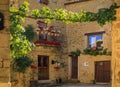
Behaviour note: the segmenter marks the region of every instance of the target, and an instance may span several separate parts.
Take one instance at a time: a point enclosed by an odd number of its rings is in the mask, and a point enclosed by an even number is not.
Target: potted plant
[[[57,72],[60,68],[60,66],[55,66],[54,68]]]

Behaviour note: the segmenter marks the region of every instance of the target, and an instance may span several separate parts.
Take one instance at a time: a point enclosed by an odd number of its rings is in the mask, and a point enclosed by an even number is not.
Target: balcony
[[[56,41],[46,40],[39,40],[35,41],[36,46],[38,43],[38,45],[47,46],[60,46],[61,44],[61,42],[60,41]]]
[[[56,28],[58,27],[53,26],[49,26],[49,27],[43,22],[39,22],[41,21],[37,22],[38,26],[38,28],[36,28],[37,38],[38,39],[34,42],[36,46],[37,45],[48,46],[60,46],[62,42],[61,41],[61,33],[60,29]]]

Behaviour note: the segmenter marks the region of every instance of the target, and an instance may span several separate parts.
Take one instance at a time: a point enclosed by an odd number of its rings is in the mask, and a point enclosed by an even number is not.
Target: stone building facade
[[[9,0],[4,0],[0,1],[0,20],[1,18],[0,22],[1,22],[3,17],[4,28],[2,28],[0,27],[1,28],[0,33],[0,87],[10,87],[10,52],[9,45],[10,41],[9,26],[9,22],[10,24],[9,19]],[[3,16],[1,16],[2,13]]]
[[[43,82],[50,83],[56,83],[56,79],[62,78],[63,81],[65,81],[67,77],[66,68],[67,70],[66,63],[66,58],[68,57],[67,52],[67,48],[66,43],[67,43],[66,39],[66,35],[65,24],[59,21],[52,21],[52,23],[46,26],[48,27],[53,26],[61,31],[60,35],[62,38],[62,44],[58,46],[47,46],[44,44],[37,43],[36,46],[30,54],[29,54],[31,58],[33,61],[33,65],[36,65],[36,70],[34,70],[31,68],[29,68],[25,74],[20,74],[12,72],[13,73],[12,76],[15,76],[11,78],[14,82],[12,84],[13,87],[21,87],[23,85],[29,85],[31,80],[38,80],[40,84],[41,83]],[[58,8],[63,8],[64,6],[64,0],[50,0],[48,5],[38,2],[38,0],[27,0],[30,4],[30,10],[42,8],[43,6],[47,6],[51,8],[52,10]],[[35,20],[31,18],[26,18],[24,25],[27,26],[29,24],[34,26],[35,27],[35,31],[38,27],[38,26],[37,22],[39,21],[44,22],[44,19],[39,19]],[[26,0],[22,0],[16,1],[18,0],[12,0],[11,4],[13,1],[16,7],[17,7],[25,1]],[[61,69],[56,69],[56,67],[59,68]],[[63,65],[59,66],[61,62],[61,64]],[[58,66],[60,67],[57,67]]]
[[[96,22],[86,23],[81,23],[69,24],[67,25],[58,21],[54,21],[49,25],[48,26],[54,25],[59,29],[61,30],[62,38],[62,43],[60,47],[50,46],[36,45],[36,46],[30,54],[30,55],[33,60],[33,64],[37,66],[36,70],[32,70],[30,67],[25,74],[18,74],[11,72],[13,76],[12,77],[12,85],[8,84],[11,79],[10,72],[10,52],[9,45],[10,41],[9,30],[9,0],[3,0],[1,1],[0,2],[0,12],[4,14],[4,23],[5,28],[2,30],[0,30],[0,34],[1,38],[0,47],[1,53],[0,51],[1,56],[0,61],[0,87],[21,87],[22,85],[26,85],[28,86],[30,84],[29,81],[34,79],[34,80],[38,80],[40,83],[43,82],[50,82],[55,83],[57,78],[61,78],[63,82],[64,81],[69,80],[78,80],[79,82],[88,83],[93,83],[96,79],[96,68],[99,73],[99,71],[97,68],[105,68],[99,66],[105,66],[110,69],[109,70],[109,77],[108,75],[109,81],[106,82],[110,82],[111,78],[112,78],[112,85],[112,87],[119,87],[119,52],[118,54],[119,48],[119,44],[117,44],[116,40],[120,37],[114,38],[117,34],[119,37],[119,32],[113,30],[113,36],[111,35],[112,33],[112,28],[117,29],[120,27],[115,23],[119,24],[119,15],[116,16],[118,16],[118,20],[117,21],[113,23],[113,28],[111,24],[107,24],[103,27],[100,27]],[[91,0],[83,2],[71,3],[70,5],[68,1],[73,2],[72,0],[66,0],[68,4],[64,4],[65,0],[50,0],[48,5],[51,9],[60,8],[64,8],[70,11],[77,12],[78,12],[83,9],[87,11],[96,12],[101,8],[106,8],[113,4],[113,0],[105,0],[107,1],[101,0]],[[76,49],[80,49],[82,53],[84,49],[87,48],[88,44],[88,35],[95,34],[101,34],[102,31],[102,36],[103,46],[104,48],[108,48],[108,52],[113,50],[113,59],[111,56],[107,55],[102,55],[94,56],[81,54],[81,55],[77,57],[69,56],[69,53],[76,50]],[[43,79],[39,78],[39,68],[43,69],[39,63],[41,63],[45,65],[47,64],[42,62],[47,62],[48,66],[48,74],[44,74],[49,76],[47,77],[42,77]],[[46,4],[42,4],[37,1],[33,0],[27,0],[30,4],[34,5],[30,5],[30,9],[40,8],[44,6],[46,6]],[[25,25],[32,24],[36,29],[37,27],[37,20],[26,18],[26,19]],[[24,0],[15,0],[16,7],[20,5]],[[59,68],[61,69],[55,69],[55,66],[58,66],[61,62],[64,65]],[[100,78],[99,77],[98,75],[97,79],[98,82],[103,80],[103,78],[98,79]],[[109,64],[111,64],[111,57],[112,59],[112,71]],[[113,73],[113,77],[112,77],[111,76],[111,70]],[[75,63],[78,65],[73,66],[74,64]],[[72,60],[77,60],[73,62],[72,61]],[[118,15],[119,13],[119,8],[118,10]],[[113,42],[111,39],[112,36]],[[72,69],[75,68],[76,70]],[[43,70],[42,75],[44,72]],[[119,0],[114,0],[117,1]],[[44,20],[39,20],[42,21]],[[112,42],[113,44],[110,43]],[[48,59],[47,61],[45,60]],[[115,64],[117,63],[118,65]],[[116,69],[113,68],[115,67]],[[32,75],[32,79],[31,78]]]
[[[92,83],[97,80],[95,78],[104,80],[103,79],[105,78],[100,78],[95,76],[96,74],[94,73],[99,72],[98,68],[97,71],[95,70],[97,66],[95,66],[96,62],[98,65],[107,65],[105,66],[109,68],[109,74],[108,79],[110,80],[106,82],[110,82],[111,78],[111,69],[110,64],[111,60],[111,56],[106,55],[102,55],[94,56],[86,55],[82,54],[75,59],[74,57],[69,56],[69,55],[71,51],[75,51],[77,49],[81,50],[82,53],[83,51],[83,50],[87,48],[88,40],[88,35],[96,33],[102,34],[103,47],[108,49],[108,51],[111,51],[112,50],[111,45],[111,31],[112,29],[111,24],[107,24],[103,27],[100,27],[96,22],[86,23],[65,24],[58,21],[53,21],[49,26],[53,25],[57,27],[57,28],[61,30],[62,38],[62,42],[61,47],[58,48],[49,46],[45,46],[38,44],[30,54],[31,58],[34,60],[34,64],[37,65],[37,68],[35,72],[33,73],[38,73],[33,75],[34,80],[39,80],[40,84],[42,82],[50,82],[55,83],[56,81],[56,79],[61,78],[63,82],[64,81],[69,80],[75,80],[84,83]],[[64,4],[65,1],[63,0],[50,0],[49,3],[50,4],[42,4],[37,1],[29,0],[28,0],[29,4],[30,2],[30,10],[43,7],[43,6],[47,6],[51,8],[52,9],[60,8],[64,8],[68,10],[68,11],[79,12],[80,10],[84,10],[93,12],[97,12],[99,8],[106,8],[113,4],[113,1],[111,0],[104,1],[94,0],[82,2],[73,3],[69,3],[68,1]],[[39,74],[39,68],[44,69],[41,67],[39,67],[39,65],[41,61],[47,63],[49,67],[47,67],[48,71],[46,75],[45,73],[43,74],[49,77],[41,77],[43,78],[42,80]],[[43,21],[45,20],[41,19],[35,20],[30,18],[26,18],[26,20],[25,25],[32,24],[36,29],[37,27],[37,22],[38,20]],[[24,79],[26,79],[28,83],[25,84],[29,84],[30,79],[31,81],[30,72],[32,72],[32,71],[30,68],[26,74],[24,74]],[[58,70],[57,70],[53,67],[58,66],[57,64],[58,61],[62,61],[63,64],[64,62],[64,67],[62,67]],[[18,76],[19,79],[18,84],[12,84],[16,87],[17,85],[17,87],[23,84],[24,83],[20,81],[24,81],[22,77],[23,76],[22,74],[20,79]],[[23,3],[24,0],[20,0],[19,3],[19,4]],[[43,72],[40,72],[41,74],[42,75],[44,71],[43,69]],[[31,5],[31,4],[35,4],[33,5]]]
[[[67,43],[68,49],[68,53],[72,52],[70,51],[75,51],[76,49],[80,49],[82,53],[78,58],[78,65],[75,65],[78,67],[78,71],[76,79],[77,79],[81,82],[86,83],[91,83],[95,81],[98,82],[110,82],[111,78],[111,63],[110,65],[111,59],[113,57],[106,55],[106,56],[101,55],[95,56],[86,55],[83,53],[84,49],[88,48],[88,44],[90,44],[90,40],[92,43],[92,36],[94,37],[100,34],[100,32],[104,32],[106,33],[102,33],[102,38],[101,38],[103,42],[102,46],[110,51],[112,51],[111,46],[111,34],[112,29],[111,24],[106,24],[105,26],[101,27],[95,22],[91,22],[89,23],[76,23],[71,25],[71,24],[66,25],[66,30],[68,45]],[[97,0],[92,0],[83,2],[75,3],[67,3],[66,2],[65,7],[68,11],[79,12],[80,10],[91,11],[89,12],[94,12],[96,13],[101,8],[107,8],[111,5],[113,4],[112,0],[101,1]],[[71,76],[75,73],[72,68],[74,67],[70,65],[73,64],[73,65],[75,64],[71,63],[71,59],[73,62],[73,58],[71,56],[69,59],[68,57],[69,63],[68,62],[69,70],[69,79],[73,79],[73,76]],[[109,75],[107,77],[104,76],[106,74],[107,71],[103,72],[101,71],[103,70],[97,70],[100,69],[100,65],[101,63],[101,67],[104,68],[106,67],[109,68],[107,75],[108,73]],[[106,78],[107,78],[110,80],[108,81],[104,79]],[[105,74],[103,75],[101,74],[100,73],[104,73]],[[102,78],[100,77],[106,77]],[[99,76],[97,75],[99,74]]]

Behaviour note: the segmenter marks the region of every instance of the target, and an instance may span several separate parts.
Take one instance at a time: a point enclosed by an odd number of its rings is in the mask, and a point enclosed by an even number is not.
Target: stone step
[[[71,80],[67,80],[66,83],[80,83],[80,81],[75,79],[69,79]]]
[[[0,87],[11,87],[11,84],[7,83],[0,83]]]

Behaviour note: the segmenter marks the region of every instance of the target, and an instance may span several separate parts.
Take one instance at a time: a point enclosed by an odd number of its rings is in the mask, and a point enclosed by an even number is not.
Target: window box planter
[[[45,40],[38,40],[33,43],[38,44],[48,46],[60,46],[62,42],[58,41]]]
[[[59,71],[60,67],[59,66],[55,66],[54,69],[57,71]]]
[[[31,65],[31,69],[35,70],[36,68],[37,70],[37,65]]]

